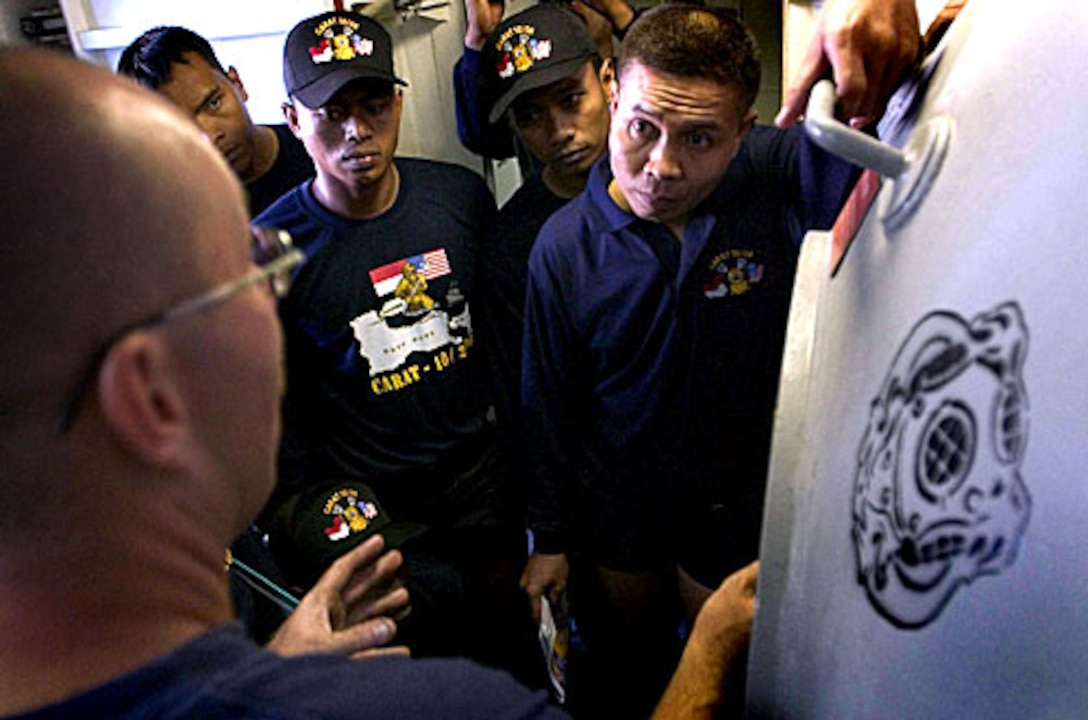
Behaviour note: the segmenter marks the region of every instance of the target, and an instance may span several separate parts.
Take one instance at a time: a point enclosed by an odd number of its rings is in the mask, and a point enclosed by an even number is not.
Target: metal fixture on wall
[[[373,0],[366,2],[353,2],[350,7],[351,11],[370,16],[380,16],[390,9],[404,22],[413,17],[419,17],[436,21],[443,21],[447,19],[444,15],[436,15],[433,11],[449,8],[450,4],[447,0]]]
[[[19,26],[22,36],[30,43],[46,47],[72,52],[72,46],[64,16],[59,6],[53,5],[41,5],[25,11],[19,16]]]

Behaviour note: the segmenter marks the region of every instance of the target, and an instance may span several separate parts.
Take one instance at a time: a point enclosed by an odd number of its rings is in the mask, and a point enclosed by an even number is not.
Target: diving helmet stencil
[[[853,538],[856,550],[858,577],[875,609],[897,628],[920,628],[935,620],[959,588],[984,575],[997,574],[1014,562],[1031,513],[1031,498],[1019,470],[1027,442],[1028,404],[1022,373],[1029,337],[1019,306],[1009,302],[967,322],[957,314],[941,311],[930,313],[915,326],[899,350],[879,394],[872,401],[868,424],[859,450],[853,500]]]

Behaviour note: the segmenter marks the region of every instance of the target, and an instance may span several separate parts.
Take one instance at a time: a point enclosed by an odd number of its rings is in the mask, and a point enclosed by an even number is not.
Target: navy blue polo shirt
[[[530,259],[523,360],[522,400],[530,435],[527,448],[535,467],[528,517],[542,552],[566,549],[571,491],[590,497],[590,503],[630,511],[632,523],[673,512],[672,501],[735,502],[744,515],[761,515],[762,493],[785,326],[800,240],[807,229],[830,227],[857,174],[852,167],[820,151],[798,130],[754,127],[718,188],[696,209],[680,243],[664,226],[640,219],[616,206],[606,191],[612,178],[607,155],[595,164],[585,193],[557,212],[542,228]]]

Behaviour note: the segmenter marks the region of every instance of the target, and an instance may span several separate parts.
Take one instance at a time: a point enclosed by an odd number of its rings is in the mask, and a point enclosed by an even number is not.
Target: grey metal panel
[[[888,134],[899,148],[931,117],[948,116],[952,129],[949,150],[934,184],[912,215],[890,230],[880,220],[894,181],[887,179],[835,277],[817,255],[802,260],[800,283],[820,284],[803,292],[820,305],[804,319],[795,312],[787,347],[810,359],[808,378],[784,376],[769,485],[757,616],[749,677],[749,710],[754,716],[796,718],[1088,718],[1088,407],[1088,164],[1083,150],[1088,132],[1088,3],[1040,0],[1027,5],[1000,0],[973,0],[953,27],[925,90]]]

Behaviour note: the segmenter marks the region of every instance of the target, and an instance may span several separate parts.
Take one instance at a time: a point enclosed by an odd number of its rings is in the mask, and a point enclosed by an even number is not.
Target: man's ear
[[[731,158],[735,158],[741,147],[746,136],[754,125],[758,115],[757,111],[754,108],[749,110],[740,122]]]
[[[248,95],[240,78],[235,68],[232,65],[227,72],[227,76],[229,80],[239,92],[241,98],[243,102],[248,101]]]
[[[751,129],[753,127],[758,116],[758,112],[755,108],[751,108],[742,120],[740,126],[740,130],[739,134],[742,139]]]
[[[293,100],[289,99],[280,106],[286,123],[294,135],[298,138],[299,134],[298,113]]]
[[[610,58],[603,61],[599,73],[600,81],[606,90],[607,94],[610,112],[614,112],[618,98],[619,89],[614,60]]]
[[[165,343],[151,332],[138,331],[125,336],[112,347],[103,360],[98,377],[97,392],[99,405],[105,424],[128,451],[153,464],[175,466],[182,461],[182,450],[189,432],[188,413]]]

